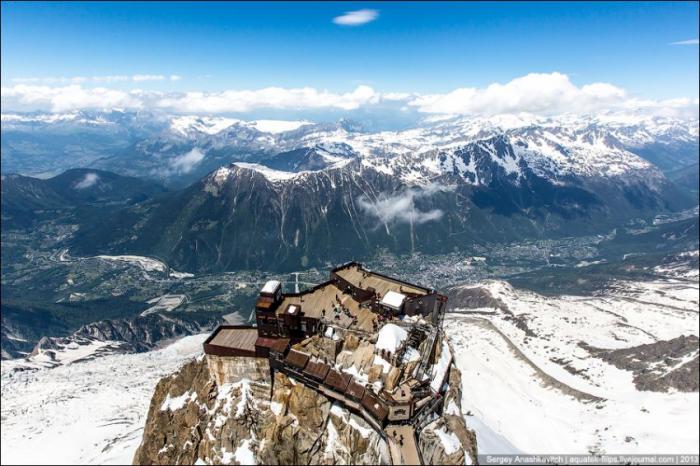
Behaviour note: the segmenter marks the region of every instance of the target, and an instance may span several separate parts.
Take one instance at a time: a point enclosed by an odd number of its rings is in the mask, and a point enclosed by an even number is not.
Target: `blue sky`
[[[493,83],[505,83],[531,73],[564,73],[576,87],[598,82],[611,83],[635,97],[651,99],[698,98],[698,2],[673,3],[604,2],[582,3],[391,3],[373,2],[319,3],[81,3],[2,2],[2,88],[21,83],[64,85],[58,78],[149,75],[164,79],[81,82],[82,87],[105,86],[116,89],[140,89],[166,92],[243,90],[277,86],[284,88],[311,87],[336,93],[351,92],[362,84],[382,93],[446,93],[462,87],[484,88]],[[340,25],[332,20],[348,11],[375,10],[376,19],[361,25]],[[696,41],[688,45],[670,45],[680,41]]]

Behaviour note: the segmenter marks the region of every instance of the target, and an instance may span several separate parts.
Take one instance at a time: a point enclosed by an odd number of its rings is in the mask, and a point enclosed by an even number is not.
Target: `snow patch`
[[[162,404],[160,410],[163,411],[176,411],[183,408],[187,403],[197,400],[197,394],[193,391],[190,392],[186,392],[180,396],[171,398],[169,392],[166,396],[166,398]]]
[[[388,323],[381,328],[378,334],[375,346],[376,350],[386,350],[392,353],[395,353],[401,344],[408,336],[408,332],[404,329],[395,324]]]
[[[258,465],[254,452],[251,448],[252,439],[244,439],[241,444],[234,452],[233,457],[238,464],[245,465]],[[228,464],[228,462],[224,462],[224,464]]]
[[[306,121],[265,120],[258,120],[251,122],[251,125],[260,131],[275,134],[295,130],[301,127],[301,126],[313,124],[312,122]]]
[[[438,435],[446,455],[450,455],[460,450],[461,448],[461,444],[457,436],[452,432],[447,432],[444,428],[443,428],[433,430]]]

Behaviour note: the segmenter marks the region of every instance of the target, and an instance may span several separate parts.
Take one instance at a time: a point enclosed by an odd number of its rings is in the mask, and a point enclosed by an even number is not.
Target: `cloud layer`
[[[494,83],[485,88],[459,88],[447,94],[427,95],[419,97],[408,103],[423,112],[450,114],[494,114],[519,112],[540,113],[556,113],[574,109],[584,112],[621,103],[626,97],[624,90],[607,83],[595,83],[577,87],[563,74],[555,72],[547,74],[533,73],[513,80],[505,84]]]
[[[257,90],[226,91],[215,93],[192,92],[166,97],[157,102],[158,107],[172,111],[187,112],[246,112],[260,108],[290,109],[329,108],[348,110],[354,110],[363,105],[377,103],[380,96],[371,88],[367,86],[358,86],[354,91],[340,94],[308,87],[290,89],[275,87],[270,87]]]
[[[131,81],[135,82],[154,81],[163,81],[167,80],[174,81],[178,81],[183,78],[179,75],[174,75],[167,76],[160,74],[136,74],[131,76],[125,75],[112,75],[87,77],[83,76],[65,77],[27,77],[13,78],[12,81],[16,83],[31,84],[80,84],[92,82],[93,83],[105,83],[126,82]]]
[[[185,174],[190,172],[204,159],[205,155],[199,148],[194,148],[190,151],[172,159],[171,164],[173,171],[179,174]]]
[[[454,115],[494,115],[516,113],[551,115],[566,113],[591,113],[610,110],[643,111],[653,115],[698,117],[698,99],[684,98],[665,100],[642,99],[628,94],[624,89],[609,83],[598,82],[576,86],[565,73],[532,73],[504,83],[494,83],[483,88],[462,87],[443,94],[431,94],[379,92],[363,84],[348,92],[333,92],[312,87],[294,88],[269,87],[255,90],[226,90],[218,92],[169,92],[111,89],[103,86],[87,87],[79,83],[58,86],[18,84],[1,89],[3,109],[19,111],[26,110],[46,110],[56,112],[95,108],[157,109],[177,113],[245,113],[260,110],[282,110],[289,111],[322,110],[347,111],[376,109],[380,107],[397,112],[415,112],[419,114]],[[128,79],[150,80],[159,75],[137,75]],[[174,74],[169,80],[180,79]]]

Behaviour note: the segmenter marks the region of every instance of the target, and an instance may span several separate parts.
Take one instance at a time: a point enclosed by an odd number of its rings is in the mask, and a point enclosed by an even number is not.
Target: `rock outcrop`
[[[613,350],[597,348],[584,344],[579,345],[593,355],[621,369],[633,372],[635,385],[638,390],[646,391],[667,392],[671,390],[676,390],[682,392],[697,392],[699,388],[699,377],[700,359],[698,345],[698,337],[694,335],[683,335],[673,339],[657,341],[653,343]]]
[[[461,409],[461,375],[458,369],[452,366],[448,382],[449,388],[446,394],[444,411],[442,417],[427,426],[421,433],[419,440],[419,447],[422,453],[424,464],[477,464],[476,435],[466,427]]]
[[[159,381],[151,402],[142,442],[134,457],[135,464],[392,464],[385,438],[364,420],[333,400],[279,372],[270,381],[266,359],[238,358],[214,358],[209,362],[204,356],[183,366],[181,371]],[[476,441],[473,433],[466,428],[461,412],[460,376],[456,368],[452,367],[443,415],[426,427],[418,440],[425,464],[462,464],[476,462]]]
[[[177,373],[160,381],[156,388],[149,411],[142,442],[134,457],[134,464],[192,464],[196,463],[231,464],[385,464],[389,462],[386,445],[380,436],[361,418],[344,409],[325,397],[279,373],[275,374],[273,394],[269,396],[269,386],[249,379],[242,373],[239,381],[218,386],[209,370],[206,360],[202,358],[187,364]]]

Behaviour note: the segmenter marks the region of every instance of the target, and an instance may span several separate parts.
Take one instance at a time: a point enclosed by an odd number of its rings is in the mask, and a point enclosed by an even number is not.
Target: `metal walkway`
[[[418,448],[416,436],[413,426],[409,424],[403,425],[388,425],[385,430],[385,435],[389,448],[393,465],[422,465],[422,459]]]
[[[312,379],[287,367],[283,364],[276,364],[273,370],[277,370],[289,377],[296,379],[305,386],[322,394],[340,403],[348,409],[361,415],[384,439],[388,445],[393,465],[422,465],[421,456],[417,446],[416,431],[412,424],[398,424],[388,425],[385,429],[358,403]]]

